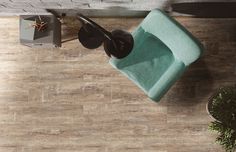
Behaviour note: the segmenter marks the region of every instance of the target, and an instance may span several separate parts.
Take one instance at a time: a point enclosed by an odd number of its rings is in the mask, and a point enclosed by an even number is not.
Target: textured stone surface
[[[55,9],[60,10],[59,13],[63,13],[63,9],[71,10],[71,12],[78,12],[82,11],[86,8],[89,15],[89,10],[108,10],[105,14],[109,15],[109,11],[112,14],[116,14],[119,16],[120,9],[123,13],[128,14],[133,10],[144,11],[148,11],[155,8],[162,8],[164,9],[166,7],[169,0],[149,0],[148,2],[145,0],[0,0],[0,8],[4,7],[5,8],[0,10],[0,15],[10,15],[9,12],[12,12],[12,15],[29,13],[35,14],[35,10],[34,12],[33,9],[37,9],[39,11],[36,13],[40,13],[39,9],[42,9],[42,12],[44,12],[43,9]],[[100,11],[97,11],[98,16]],[[8,11],[5,10],[7,9]],[[100,13],[103,14],[105,13]]]

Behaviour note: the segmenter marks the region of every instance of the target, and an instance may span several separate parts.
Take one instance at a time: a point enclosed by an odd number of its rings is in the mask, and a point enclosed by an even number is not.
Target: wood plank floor
[[[215,89],[223,85],[234,84],[236,80],[236,19],[204,19],[179,17],[175,18],[203,42],[206,48],[204,56],[190,67],[189,69],[164,97],[159,103],[151,102],[142,91],[121,74],[112,68],[108,63],[108,59],[102,49],[88,50],[82,47],[77,40],[65,43],[60,49],[32,49],[19,44],[18,18],[0,18],[0,152],[223,152],[220,146],[214,143],[216,134],[209,132],[207,128],[208,124],[211,120],[206,112],[205,107],[208,98]],[[120,28],[132,31],[138,25],[142,19],[111,19],[95,19],[109,30]],[[63,37],[68,38],[73,37],[76,31],[76,24],[65,21]]]

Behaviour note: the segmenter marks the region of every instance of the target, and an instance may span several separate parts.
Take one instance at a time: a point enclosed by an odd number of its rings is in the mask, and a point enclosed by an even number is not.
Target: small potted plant
[[[216,142],[223,146],[226,151],[227,152],[234,152],[236,148],[236,86],[229,86],[227,87],[223,87],[219,89],[213,95],[209,100],[207,106],[207,110],[210,115],[214,120],[214,121],[210,123],[209,128],[210,130],[218,132],[218,137],[216,138]]]

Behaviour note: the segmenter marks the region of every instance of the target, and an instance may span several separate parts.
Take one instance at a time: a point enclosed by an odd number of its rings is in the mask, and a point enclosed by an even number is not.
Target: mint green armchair
[[[132,33],[134,40],[134,46],[132,51],[129,55],[124,58],[120,59],[111,58],[109,62],[112,66],[118,70],[126,76],[131,80],[147,94],[151,99],[155,101],[159,101],[163,95],[167,92],[172,85],[177,81],[187,68],[188,66],[199,58],[203,51],[203,47],[199,41],[195,38],[182,26],[179,23],[162,11],[157,9],[151,11],[139,26]]]

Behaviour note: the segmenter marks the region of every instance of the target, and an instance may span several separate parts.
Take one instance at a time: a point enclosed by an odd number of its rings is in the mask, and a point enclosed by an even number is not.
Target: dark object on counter
[[[171,4],[172,11],[173,13],[177,12],[179,16],[180,14],[187,15],[191,15],[195,17],[200,17],[219,18],[232,18],[236,17],[236,1],[229,0],[227,1],[212,2],[202,1],[200,2],[197,0],[189,2],[186,0],[179,0]]]

